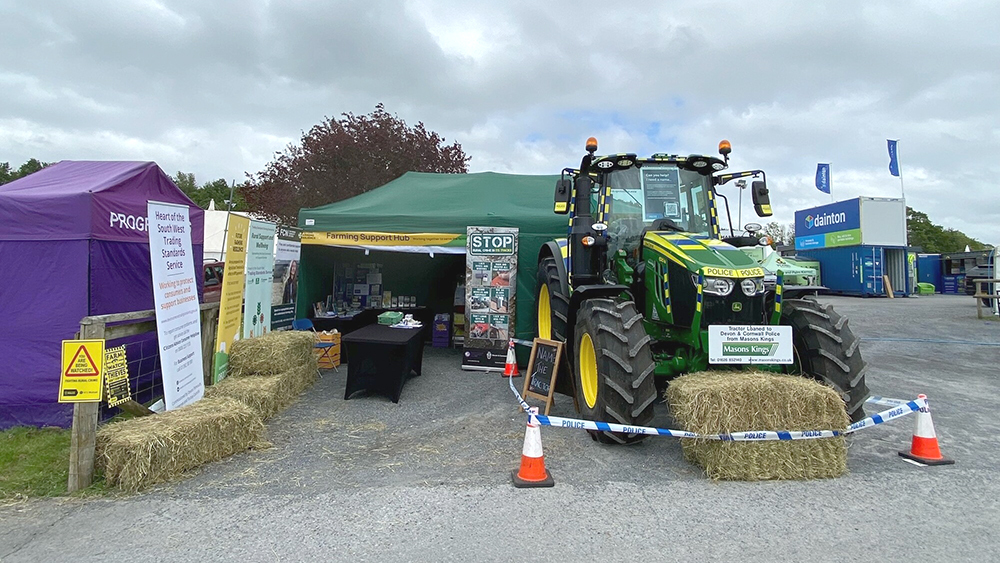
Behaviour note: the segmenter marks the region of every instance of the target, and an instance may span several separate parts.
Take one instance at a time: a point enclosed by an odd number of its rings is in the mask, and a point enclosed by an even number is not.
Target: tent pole
[[[225,256],[226,242],[228,231],[229,220],[233,204],[233,197],[235,185],[235,180],[231,180],[231,185],[230,196],[227,205],[227,213],[226,224],[224,230],[224,236],[222,246],[222,250],[220,253],[220,261],[225,261]]]

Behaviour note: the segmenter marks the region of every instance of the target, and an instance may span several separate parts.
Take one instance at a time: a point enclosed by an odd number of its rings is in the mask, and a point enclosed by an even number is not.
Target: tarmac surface
[[[460,369],[459,351],[426,348],[423,375],[406,383],[399,405],[376,395],[342,400],[347,368],[329,373],[297,403],[269,423],[270,449],[244,453],[192,472],[188,478],[134,496],[36,500],[0,507],[0,562],[181,560],[204,561],[502,561],[525,559],[560,561],[715,561],[868,561],[898,558],[919,561],[978,561],[998,559],[1000,420],[996,413],[1000,355],[1000,322],[976,320],[974,300],[964,296],[929,296],[900,299],[821,298],[849,318],[869,367],[867,382],[873,394],[904,399],[927,393],[943,454],[956,460],[954,466],[920,467],[904,462],[896,451],[909,448],[914,416],[862,431],[849,439],[849,474],[839,479],[802,482],[712,482],[683,458],[677,439],[656,436],[629,447],[599,445],[581,430],[541,428],[546,463],[557,483],[553,489],[514,489],[509,474],[518,466],[525,424],[504,378]],[[570,399],[558,396],[552,415],[575,416]],[[664,405],[657,404],[654,426],[673,427]]]

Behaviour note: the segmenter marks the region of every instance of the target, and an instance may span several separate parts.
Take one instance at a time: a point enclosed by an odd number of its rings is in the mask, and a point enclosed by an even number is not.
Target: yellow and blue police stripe
[[[703,295],[704,275],[699,271],[698,277],[698,281],[696,289],[696,313],[700,313],[702,311]]]
[[[710,220],[712,236],[715,237],[720,237],[720,231],[714,189],[709,188],[707,193],[709,202]]]
[[[771,324],[776,325],[780,323],[783,297],[783,273],[780,269],[777,273],[774,302],[774,309],[771,318]]]

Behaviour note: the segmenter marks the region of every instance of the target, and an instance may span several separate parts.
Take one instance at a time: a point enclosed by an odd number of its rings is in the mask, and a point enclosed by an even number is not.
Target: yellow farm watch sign
[[[99,402],[102,396],[105,346],[105,340],[63,340],[62,345],[62,365],[58,402]]]

